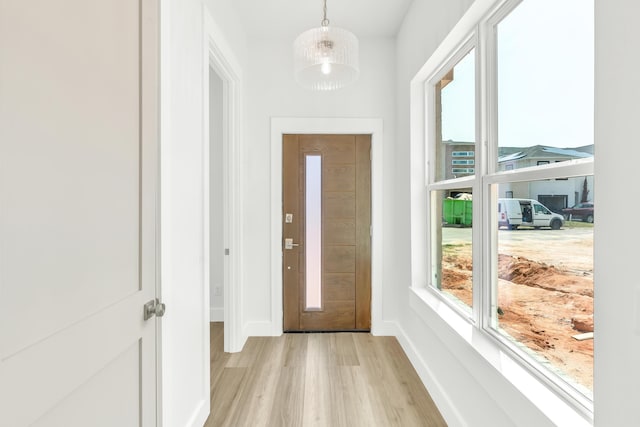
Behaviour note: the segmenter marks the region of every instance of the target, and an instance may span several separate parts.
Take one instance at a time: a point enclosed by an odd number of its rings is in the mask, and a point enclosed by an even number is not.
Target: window
[[[411,183],[426,189],[424,211],[412,207],[412,227],[421,230],[417,217],[426,222],[424,249],[412,243],[414,284],[422,277],[427,291],[440,300],[552,390],[561,390],[564,401],[578,412],[592,414],[593,351],[593,222],[572,220],[564,211],[569,199],[593,200],[593,0],[511,0],[494,2],[494,9],[484,12],[464,38],[447,42],[448,50],[438,50],[419,74],[425,100],[424,139],[412,142],[412,148],[423,143],[426,161],[422,166],[425,178]],[[462,148],[473,143],[473,149]]]
[[[534,199],[512,198],[498,201],[496,229],[491,232],[495,243],[492,271],[493,277],[490,287],[492,295],[491,329],[529,358],[552,372],[574,389],[587,396],[591,396],[593,381],[593,340],[578,341],[575,337],[593,331],[593,226],[566,220],[562,213],[552,212],[552,208]],[[548,186],[551,181],[541,180],[510,182],[501,180],[490,187],[490,192],[498,197],[507,193],[506,188],[528,188],[533,190]],[[571,177],[567,179],[575,185],[582,183],[585,177]]]
[[[431,147],[435,160],[431,179],[434,184],[429,187],[431,214],[430,234],[431,238],[431,285],[442,293],[450,303],[467,316],[471,315],[473,306],[472,255],[473,176],[476,168],[459,167],[445,168],[446,163],[453,165],[475,165],[475,159],[468,159],[475,156],[475,150],[460,150],[453,147],[461,141],[467,144],[476,142],[476,86],[474,41],[470,40],[453,58],[450,64],[432,81],[435,107],[434,142]],[[472,180],[460,186],[458,180],[462,177]],[[465,264],[464,268],[459,268],[461,259]]]
[[[456,159],[452,160],[452,165],[473,165],[475,164],[475,160],[454,160]]]
[[[515,165],[516,171],[508,180],[501,180],[498,172],[487,174],[487,178],[494,178],[501,183],[490,187],[489,193],[500,194],[503,187],[512,190],[517,198],[531,199],[532,217],[530,223],[522,219],[522,229],[529,223],[534,228],[530,236],[518,236],[500,231],[494,232],[493,267],[500,273],[489,285],[491,294],[523,312],[515,314],[501,306],[492,316],[493,329],[533,360],[557,374],[567,386],[591,398],[593,379],[593,341],[579,342],[572,337],[593,330],[593,227],[576,229],[574,224],[564,224],[555,235],[547,235],[538,243],[542,230],[564,221],[560,206],[546,206],[540,202],[543,195],[561,196],[562,200],[582,185],[585,176],[578,176],[576,162],[593,158],[592,150],[582,151],[582,147],[593,147],[593,3],[573,0],[525,0],[501,18],[495,18],[490,24],[493,28],[497,77],[497,144],[499,148],[515,147],[524,154]],[[564,57],[569,50],[575,53],[560,75],[552,64]],[[503,325],[513,318],[526,319],[527,325],[516,332]],[[526,179],[517,172],[528,165],[540,170],[529,171]],[[518,296],[507,295],[508,289],[524,285]],[[522,285],[517,275],[523,268],[529,269]],[[529,163],[526,157],[553,157]],[[550,87],[557,88],[552,93],[544,90]],[[593,173],[591,162],[586,169]],[[551,203],[553,199],[546,197],[545,201]],[[533,247],[544,248],[537,252]]]
[[[431,192],[432,200],[432,218],[441,218],[441,221],[434,221],[432,231],[431,283],[453,304],[460,310],[468,315],[471,314],[472,300],[472,229],[473,195],[469,188],[459,188],[448,190],[439,190]]]
[[[494,60],[496,68],[497,140],[499,151],[506,152],[518,151],[526,157],[515,163],[515,169],[535,165],[522,160],[542,153],[540,157],[560,156],[568,159],[589,157],[593,154],[572,149],[591,145],[593,141],[593,127],[587,124],[593,122],[593,90],[585,90],[585,85],[593,87],[593,0],[539,0],[524,0],[514,8],[508,5],[488,22],[491,32],[496,37],[492,40]],[[571,52],[570,61],[567,52]]]
[[[475,50],[472,45],[460,51],[459,55],[455,57],[453,63],[442,72],[433,83],[434,93],[434,100],[437,111],[438,119],[434,128],[436,142],[433,147],[435,160],[433,173],[435,181],[444,181],[455,178],[455,174],[473,174],[475,170],[466,168],[454,168],[450,170],[447,166],[453,164],[449,158],[474,157],[475,152],[470,150],[461,151],[457,147],[461,146],[466,147],[476,142],[475,128],[476,124],[475,114],[476,92],[475,77]]]
[[[474,151],[453,151],[452,153],[452,157],[474,157],[475,153]]]
[[[456,174],[473,174],[475,173],[475,169],[473,168],[452,168],[451,171],[453,175],[454,173],[454,179]]]

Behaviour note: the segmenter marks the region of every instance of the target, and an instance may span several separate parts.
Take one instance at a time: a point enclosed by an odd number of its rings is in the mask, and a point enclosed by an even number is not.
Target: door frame
[[[209,266],[210,242],[209,234],[210,226],[210,174],[209,105],[209,72],[210,68],[220,77],[223,83],[223,193],[224,205],[223,209],[224,233],[224,247],[229,250],[226,255],[223,287],[224,301],[224,352],[240,352],[246,339],[242,334],[241,311],[242,256],[241,250],[243,211],[241,203],[242,187],[242,166],[239,155],[242,151],[242,102],[241,69],[230,47],[224,38],[223,33],[213,19],[207,8],[203,5],[204,26],[203,97],[203,191],[203,217],[205,238],[203,251],[204,259],[204,278],[206,291],[203,297],[207,306],[206,312],[209,317],[209,297],[210,277]],[[209,328],[206,328],[205,342],[209,344]]]
[[[283,296],[282,247],[282,152],[283,134],[371,134],[371,221],[372,226],[371,249],[371,333],[376,336],[383,331],[382,317],[383,238],[383,120],[375,118],[271,118],[271,297],[271,334],[277,336],[283,334]]]

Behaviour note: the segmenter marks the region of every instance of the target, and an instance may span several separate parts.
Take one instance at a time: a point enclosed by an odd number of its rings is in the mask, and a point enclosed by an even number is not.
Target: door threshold
[[[326,333],[370,333],[370,329],[341,329],[339,330],[321,330],[305,331],[287,330],[283,331],[284,333],[299,334],[303,334]]]

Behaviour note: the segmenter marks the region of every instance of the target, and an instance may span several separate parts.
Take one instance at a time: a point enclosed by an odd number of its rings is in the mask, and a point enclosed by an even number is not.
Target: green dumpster
[[[443,204],[443,216],[445,223],[449,225],[472,226],[472,200],[456,199],[444,199]]]

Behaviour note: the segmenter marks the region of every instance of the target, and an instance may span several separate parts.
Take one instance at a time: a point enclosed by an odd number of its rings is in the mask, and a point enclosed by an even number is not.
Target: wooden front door
[[[371,319],[371,135],[283,135],[283,229],[284,331],[370,330]]]

